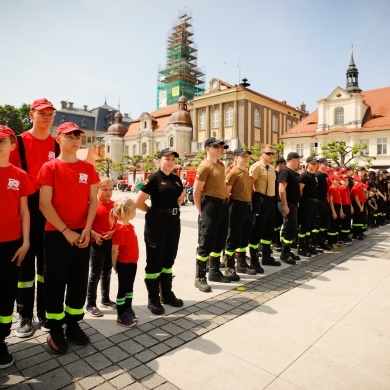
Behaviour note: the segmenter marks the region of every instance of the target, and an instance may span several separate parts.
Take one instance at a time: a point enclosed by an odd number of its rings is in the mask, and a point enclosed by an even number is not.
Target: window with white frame
[[[199,117],[199,130],[205,130],[206,128],[206,114],[203,112],[202,112]]]
[[[137,145],[135,144],[133,144],[132,151],[133,156],[137,155]]]
[[[296,153],[300,155],[299,156],[303,157],[303,143],[299,143],[297,144],[296,145]]]
[[[261,120],[260,113],[259,109],[256,108],[254,111],[254,127],[259,128],[260,128],[261,124],[260,126]]]
[[[172,147],[170,148],[174,147],[174,138],[172,135],[169,139],[169,147]]]
[[[144,142],[142,144],[142,155],[146,155],[147,153],[147,144],[148,143]]]
[[[286,129],[287,131],[291,129],[291,122],[289,121],[287,121]]]
[[[344,124],[344,108],[340,107],[336,107],[334,111],[334,124]]]
[[[225,126],[232,126],[233,124],[233,109],[234,108],[230,107],[226,109],[225,114]]]
[[[219,112],[218,110],[214,110],[212,114],[212,126],[210,127],[214,128],[218,128],[219,124]]]
[[[312,143],[310,143],[310,152],[311,156],[313,153],[311,152],[315,152],[316,156],[318,153],[318,143],[316,142]]]
[[[361,145],[365,144],[366,146],[365,148],[360,151],[360,155],[369,155],[369,139],[363,139],[361,140],[360,141],[360,145]]]
[[[378,138],[377,141],[377,155],[386,155],[387,153],[387,138]]]
[[[156,149],[159,150],[160,150],[160,142],[156,142]]]
[[[128,155],[129,153],[129,145],[125,145],[125,147],[124,154]]]
[[[278,132],[278,122],[277,117],[278,116],[274,115],[272,117],[272,131],[274,132]]]

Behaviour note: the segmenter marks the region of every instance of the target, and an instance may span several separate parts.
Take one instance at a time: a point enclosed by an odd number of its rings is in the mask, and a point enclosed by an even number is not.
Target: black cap
[[[366,171],[366,168],[364,166],[358,167],[357,171],[358,170],[359,171]]]
[[[352,171],[355,169],[351,166],[348,166],[344,167],[348,170],[347,171],[353,170]]]
[[[317,163],[318,161],[318,159],[316,157],[312,156],[311,156],[306,159],[306,163],[315,163],[313,162]]]
[[[300,155],[298,153],[294,152],[290,152],[287,156],[287,161],[289,161],[295,158],[300,158]]]
[[[321,158],[317,161],[320,163],[322,163],[329,164],[329,163],[327,159],[323,157],[324,158]]]
[[[179,157],[179,154],[173,150],[169,148],[165,148],[159,152],[157,156],[158,158],[159,159],[164,156],[166,156],[172,154],[177,158]]]
[[[233,154],[235,155],[233,156],[241,156],[246,153],[248,153],[250,155],[252,154],[251,151],[245,148],[237,148],[239,149],[235,149]]]
[[[229,146],[224,144],[226,143],[223,140],[215,138],[216,137],[211,137],[207,139],[206,139],[204,143],[204,147],[216,145],[224,145],[224,148],[227,149],[228,149]]]
[[[282,163],[286,163],[286,159],[285,161],[284,157],[279,157],[278,159],[277,157],[275,164],[278,165]]]

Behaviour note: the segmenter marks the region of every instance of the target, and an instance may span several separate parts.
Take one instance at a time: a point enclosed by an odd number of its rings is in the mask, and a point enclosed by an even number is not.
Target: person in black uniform
[[[283,224],[281,232],[282,251],[280,257],[281,260],[289,264],[296,264],[296,260],[300,260],[300,257],[291,252],[291,246],[297,234],[298,226],[297,215],[300,198],[299,177],[298,171],[300,163],[300,157],[298,153],[294,152],[290,152],[287,156],[287,166],[280,171],[279,178],[279,197],[278,208],[283,217]]]
[[[311,234],[317,232],[316,228],[317,220],[317,192],[318,180],[314,174],[317,168],[318,158],[311,156],[306,159],[307,166],[305,171],[299,175],[299,184],[301,193],[301,197],[299,205],[300,230],[298,233],[298,254],[309,258],[312,254],[318,254],[311,239]]]
[[[175,165],[175,158],[179,158],[179,154],[167,147],[158,154],[160,169],[145,180],[135,200],[137,208],[146,212],[145,219],[144,239],[146,247],[145,283],[148,291],[148,308],[154,314],[159,315],[164,314],[165,311],[161,303],[177,307],[183,306],[183,301],[177,298],[172,290],[172,269],[177,253],[181,229],[180,222],[180,210],[179,205],[183,204],[184,196],[182,182],[178,176],[172,173]],[[150,197],[151,204],[150,208],[145,202]]]
[[[281,251],[281,246],[280,235],[281,229],[283,222],[283,218],[277,206],[278,202],[278,196],[279,190],[278,177],[280,172],[286,165],[286,161],[283,157],[279,157],[275,163],[275,172],[276,176],[275,185],[275,223],[273,239],[272,238],[273,249],[279,252]]]
[[[326,170],[329,164],[326,158],[320,158],[318,161],[319,164],[318,169],[314,174],[317,179],[317,205],[318,213],[316,231],[318,232],[312,235],[312,242],[316,247],[317,251],[330,250],[331,248],[327,243],[325,237],[327,237],[327,231],[329,223],[329,204],[327,199],[328,187],[328,176]]]

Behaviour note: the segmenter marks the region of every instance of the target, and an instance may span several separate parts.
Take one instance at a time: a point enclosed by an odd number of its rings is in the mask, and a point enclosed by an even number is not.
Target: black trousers
[[[228,203],[216,198],[204,197],[202,200],[202,211],[198,218],[198,223],[199,239],[197,252],[199,257],[206,258],[212,253],[221,253],[226,243],[228,224]]]
[[[327,200],[325,199],[318,199],[317,203],[318,209],[318,215],[317,226],[318,230],[322,231],[326,231],[328,229],[329,221],[329,204]]]
[[[82,320],[84,316],[84,306],[86,298],[88,279],[90,249],[90,245],[86,248],[80,248],[70,245],[62,234],[57,231],[47,231],[45,234],[45,264],[44,268],[46,313],[47,325],[50,329],[61,327],[64,322],[68,324],[72,322]],[[80,233],[82,230],[74,230]]]
[[[275,221],[276,217],[275,206],[275,197],[264,196],[257,192],[254,192],[252,199],[252,230],[249,242],[253,245],[257,245],[260,241],[265,244],[271,244],[272,238],[274,233]]]
[[[91,243],[90,262],[90,270],[87,295],[87,304],[94,306],[96,306],[97,292],[97,287],[100,279],[101,295],[103,300],[109,300],[111,274],[112,268],[112,260],[111,256],[112,244],[112,239],[103,241],[102,245],[97,245],[96,242]]]
[[[10,333],[12,322],[14,304],[17,292],[18,276],[18,269],[16,260],[12,262],[11,261],[17,250],[22,244],[22,240],[17,240],[13,241],[5,242],[0,243],[0,344]]]
[[[38,317],[44,319],[45,317],[44,290],[44,279],[43,275],[44,261],[44,235],[45,219],[39,208],[39,190],[28,197],[28,205],[30,213],[30,247],[19,269],[17,299],[17,312],[23,317],[33,317],[35,289],[35,279],[37,282],[37,313]]]
[[[180,219],[180,213],[173,215],[166,213],[149,210],[145,216],[144,240],[146,247],[146,261],[145,274],[160,274],[163,268],[171,269],[176,259],[181,230]]]
[[[302,198],[299,205],[300,229],[300,233],[309,236],[317,224],[317,200],[310,198]]]
[[[295,239],[297,235],[298,227],[297,212],[298,214],[298,205],[293,203],[287,203],[290,211],[288,215],[283,214],[283,203],[278,201],[278,208],[281,213],[283,217],[283,223],[281,231],[281,240],[286,244],[291,244]]]
[[[130,309],[132,305],[133,293],[133,289],[137,268],[137,263],[123,263],[118,261],[116,266],[118,277],[118,290],[116,302],[117,306],[117,311],[118,315],[124,314],[129,307]]]
[[[249,202],[245,202],[239,201],[232,199],[229,203],[229,221],[227,235],[226,246],[226,250],[230,252],[234,252],[237,248],[246,248],[248,244],[252,226],[251,219],[251,206]]]

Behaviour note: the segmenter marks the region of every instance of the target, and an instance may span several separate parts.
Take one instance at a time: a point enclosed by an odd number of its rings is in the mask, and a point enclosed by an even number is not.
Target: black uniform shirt
[[[302,173],[301,173],[298,181],[304,185],[302,193],[302,199],[307,198],[317,199],[317,194],[318,180],[313,173],[308,173],[310,172],[306,171]]]
[[[319,171],[315,171],[314,175],[317,179],[317,185],[318,183],[317,190],[317,195],[318,199],[322,199],[322,200],[327,198],[328,188],[328,177],[326,173],[323,173]]]
[[[286,193],[287,202],[290,203],[298,204],[300,199],[299,176],[299,174],[287,167],[284,167],[280,172],[278,178],[279,183],[283,182],[287,182]],[[279,199],[280,201],[280,194]]]
[[[183,186],[181,181],[179,177],[175,174],[171,173],[167,175],[159,169],[158,171],[150,175],[144,182],[140,190],[145,193],[150,195],[151,203],[152,207],[157,207],[169,209],[179,207],[178,203],[178,199],[183,191]]]

